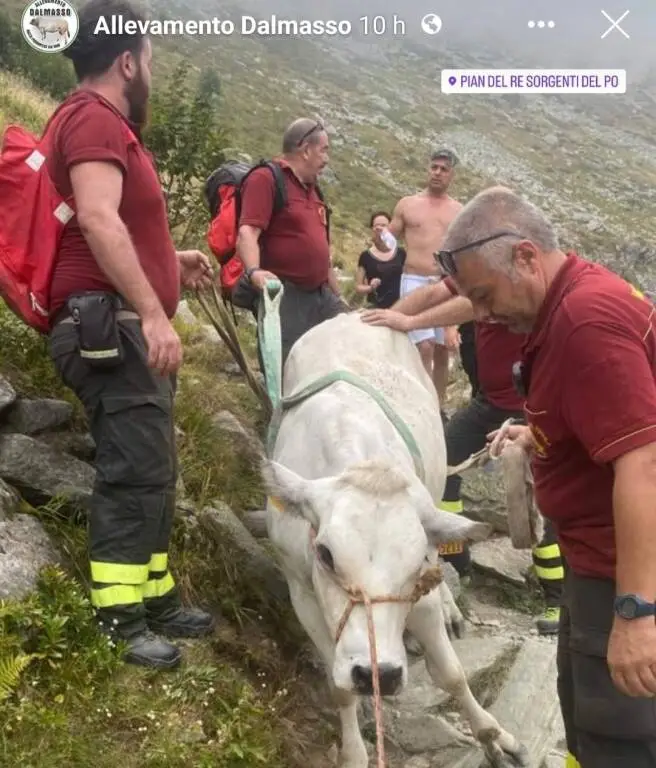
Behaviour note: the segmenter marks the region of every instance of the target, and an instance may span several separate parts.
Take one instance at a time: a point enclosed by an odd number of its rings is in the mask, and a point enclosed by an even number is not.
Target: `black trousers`
[[[174,519],[177,466],[173,411],[175,378],[161,376],[147,367],[147,353],[139,318],[119,320],[125,359],[115,367],[103,369],[93,367],[79,356],[76,327],[67,320],[58,323],[50,333],[50,355],[63,381],[77,396],[84,406],[96,446],[95,466],[96,476],[88,518],[92,602],[103,624],[113,627],[125,638],[146,629],[148,616],[159,616],[180,606],[178,592],[168,567],[169,540]]]
[[[475,334],[474,321],[461,324],[458,329],[461,337],[460,351],[460,355],[463,368],[470,382],[472,398],[476,397],[480,390],[478,379],[475,343]]]
[[[524,419],[523,411],[510,411],[499,408],[488,401],[482,393],[478,393],[467,405],[455,413],[447,424],[445,433],[448,465],[453,466],[465,461],[470,455],[482,449],[487,444],[487,434],[496,429],[508,418]],[[538,577],[548,606],[553,607],[559,606],[563,575],[560,551],[553,528],[549,521],[545,521],[545,530],[543,538],[539,545],[533,549],[533,557]],[[458,475],[453,475],[447,478],[442,504],[443,509],[459,514],[464,511],[461,495],[462,478]],[[466,573],[470,564],[470,553],[466,543],[458,543],[442,549],[441,553],[444,559],[452,563],[461,574]]]
[[[282,350],[282,362],[283,366],[294,344],[309,330],[322,322],[348,310],[332,290],[329,285],[325,284],[314,290],[306,290],[288,281],[282,281],[284,290],[280,306],[280,319]],[[263,370],[259,340],[258,341],[258,353],[261,369]]]
[[[613,620],[613,602],[615,594],[615,583],[609,580],[583,577],[568,570],[565,580],[558,644],[558,692],[566,733],[568,750],[582,768],[653,768],[656,764],[656,700],[652,698],[637,698],[625,696],[614,686],[606,660],[608,642]]]

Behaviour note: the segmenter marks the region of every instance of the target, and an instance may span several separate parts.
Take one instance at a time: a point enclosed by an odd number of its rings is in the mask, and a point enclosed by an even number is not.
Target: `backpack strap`
[[[330,222],[332,211],[331,207],[326,203],[324,195],[321,189],[318,184],[315,184],[315,189],[320,199],[325,206],[326,214],[326,232],[328,241],[330,244]]]
[[[287,193],[286,182],[283,171],[280,165],[273,161],[269,161],[262,159],[256,164],[245,174],[240,183],[239,188],[240,194],[236,194],[236,215],[238,224],[241,214],[241,190],[246,180],[255,170],[265,167],[269,169],[273,176],[274,180],[274,195],[273,212],[274,214],[281,210],[287,203]]]
[[[287,203],[287,188],[283,170],[279,164],[273,161],[264,161],[260,164],[269,168],[273,175],[275,184],[274,213],[282,209]]]

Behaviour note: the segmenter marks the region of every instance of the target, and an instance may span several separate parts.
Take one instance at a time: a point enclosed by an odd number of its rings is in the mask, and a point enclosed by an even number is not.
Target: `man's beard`
[[[128,104],[128,119],[135,124],[141,127],[145,126],[148,120],[148,100],[149,94],[148,89],[140,69],[135,78],[126,84],[124,90],[124,94]]]

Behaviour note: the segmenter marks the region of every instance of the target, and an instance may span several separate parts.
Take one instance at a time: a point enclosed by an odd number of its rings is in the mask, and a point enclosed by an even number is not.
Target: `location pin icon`
[[[448,80],[449,84],[453,87],[456,83],[457,79],[455,76],[450,76]]]

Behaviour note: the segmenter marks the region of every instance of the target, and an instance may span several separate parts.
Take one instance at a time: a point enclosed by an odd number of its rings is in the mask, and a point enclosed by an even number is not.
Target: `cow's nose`
[[[380,691],[382,696],[390,696],[395,694],[398,690],[401,684],[403,671],[402,667],[389,664],[381,664],[379,668]],[[364,695],[373,695],[373,680],[371,667],[366,667],[355,665],[352,670],[352,679],[357,692]]]

